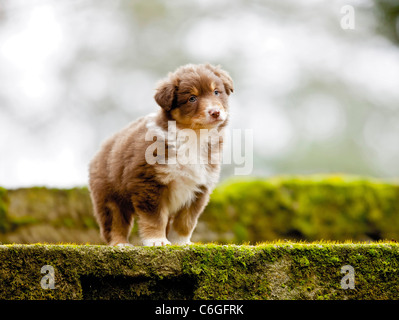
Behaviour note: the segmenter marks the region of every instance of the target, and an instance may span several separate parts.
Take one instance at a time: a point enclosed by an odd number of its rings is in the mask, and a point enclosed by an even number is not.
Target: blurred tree
[[[398,45],[399,43],[399,2],[396,0],[375,0],[376,8],[377,10],[374,11],[378,21],[377,32],[379,32],[385,36],[389,39],[394,43]]]

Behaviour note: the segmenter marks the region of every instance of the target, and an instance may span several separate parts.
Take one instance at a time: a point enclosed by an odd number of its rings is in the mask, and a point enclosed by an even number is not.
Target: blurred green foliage
[[[394,44],[399,44],[399,2],[396,0],[376,0],[375,2],[377,10],[375,12],[379,22],[377,29],[381,34],[391,40]]]
[[[46,242],[51,243],[70,242],[85,243],[89,242],[94,243],[100,243],[101,241],[96,221],[92,213],[92,207],[88,189],[84,188],[61,189],[40,187],[35,187],[31,188],[23,188],[12,190],[0,189],[0,241],[7,243],[23,243]]]
[[[399,184],[385,181],[346,175],[313,175],[311,176],[285,176],[266,179],[257,178],[241,180],[237,179],[229,180],[219,185],[214,191],[193,235],[193,241],[227,243],[260,242],[276,240],[353,240],[357,241],[372,240],[399,240]],[[102,243],[93,213],[88,188],[58,189],[36,188],[24,188],[15,190],[0,189],[0,242],[28,243],[39,242],[58,243],[62,242],[77,243]],[[130,239],[133,244],[139,244],[136,225]]]
[[[265,180],[261,179],[243,180],[230,180],[219,186],[212,195],[211,200],[202,217],[213,231],[222,235],[226,235],[222,241],[237,243],[248,241],[257,242],[279,239],[314,240],[362,240],[397,239],[399,234],[399,185],[387,182],[369,180],[358,177],[331,175],[329,176],[295,177],[282,177]]]
[[[8,228],[8,221],[7,217],[8,205],[7,190],[3,188],[0,187],[0,232],[5,232]]]

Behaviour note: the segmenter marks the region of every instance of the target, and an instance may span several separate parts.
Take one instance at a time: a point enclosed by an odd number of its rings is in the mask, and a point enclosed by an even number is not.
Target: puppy
[[[223,136],[223,132],[228,120],[228,98],[233,89],[233,82],[229,74],[218,66],[207,64],[194,65],[190,64],[179,68],[159,83],[154,98],[160,108],[157,113],[143,117],[133,122],[107,140],[90,163],[89,174],[89,185],[95,216],[99,224],[102,237],[110,245],[129,245],[128,240],[133,224],[134,218],[137,218],[140,237],[144,246],[157,246],[171,244],[185,245],[191,244],[190,239],[199,217],[208,202],[210,194],[219,178]],[[203,132],[210,133],[204,138]],[[190,153],[196,156],[187,157]],[[183,159],[192,161],[178,161]]]

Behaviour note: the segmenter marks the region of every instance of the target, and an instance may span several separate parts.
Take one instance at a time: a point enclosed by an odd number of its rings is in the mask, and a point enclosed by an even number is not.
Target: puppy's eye
[[[214,94],[217,96],[221,94],[220,93],[218,90],[214,90]]]
[[[189,98],[189,102],[193,102],[192,103],[197,101],[197,97],[196,96],[192,96]]]

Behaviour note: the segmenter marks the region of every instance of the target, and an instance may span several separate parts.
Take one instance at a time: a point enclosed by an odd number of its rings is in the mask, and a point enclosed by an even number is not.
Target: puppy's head
[[[206,128],[214,128],[226,123],[228,116],[228,97],[233,90],[233,81],[226,71],[222,70],[219,66],[215,66],[208,64],[195,65],[189,64],[179,68],[174,72],[169,74],[167,78],[161,81],[156,89],[155,100],[168,114],[171,119],[175,120],[178,125],[195,129]]]

